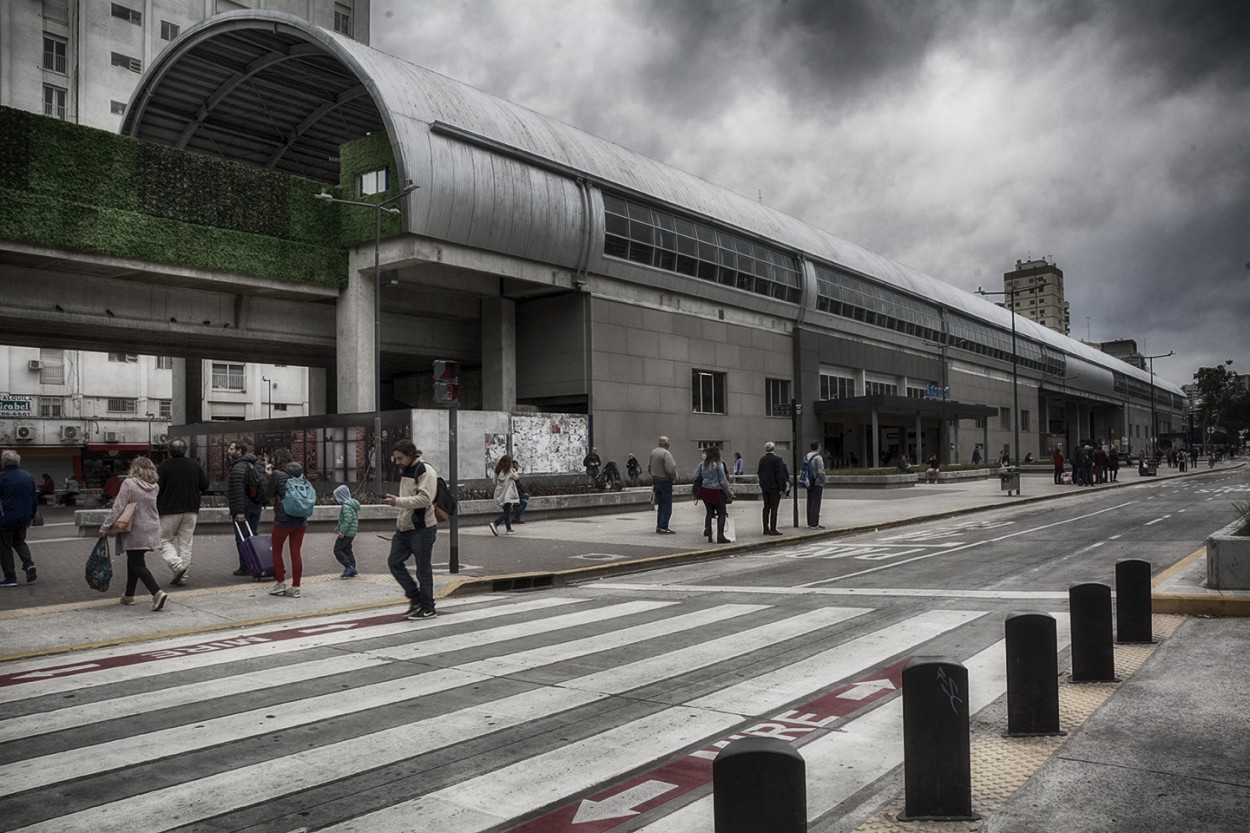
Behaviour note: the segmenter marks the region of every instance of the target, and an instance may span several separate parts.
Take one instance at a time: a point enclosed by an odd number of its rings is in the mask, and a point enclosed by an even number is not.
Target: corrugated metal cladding
[[[834,267],[863,275],[1007,330],[1012,324],[1008,310],[720,187],[562,123],[285,14],[264,10],[215,16],[185,31],[152,65],[127,108],[124,133],[337,183],[337,145],[385,127],[396,151],[399,175],[422,186],[405,214],[410,232],[572,269],[579,267],[587,208],[569,169],[604,187],[643,195],[669,210],[711,220]],[[1099,367],[1150,383],[1149,374],[1036,323],[1017,317],[1018,334]],[[430,130],[436,121],[553,164],[554,170]],[[1153,384],[1182,396],[1180,389],[1156,378]]]

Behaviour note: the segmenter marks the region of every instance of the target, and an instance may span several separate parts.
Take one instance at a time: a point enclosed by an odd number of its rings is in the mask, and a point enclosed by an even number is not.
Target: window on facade
[[[111,52],[111,65],[121,67],[133,72],[138,73],[142,73],[142,63],[139,59],[128,56],[121,53]]]
[[[63,417],[64,402],[62,397],[46,397],[40,397],[39,410],[39,417]]]
[[[906,387],[906,398],[925,399],[927,395],[927,389],[925,388],[914,387],[910,385]]]
[[[137,413],[137,399],[111,398],[107,399],[107,411],[110,413],[115,413],[132,414]]]
[[[855,381],[852,377],[827,374],[820,374],[821,400],[851,398],[855,396]]]
[[[789,417],[790,413],[791,386],[789,380],[777,379],[766,379],[766,415],[776,417]]]
[[[726,374],[722,372],[705,371],[696,369],[692,371],[692,408],[695,413],[726,414],[725,401],[725,386]]]
[[[723,451],[726,447],[727,443],[723,440],[707,439],[695,440],[696,449],[700,451],[706,450],[707,448],[716,447]]]
[[[173,369],[173,357],[167,356],[158,356],[156,359],[156,369]]]
[[[170,419],[172,416],[172,400],[164,399],[162,400],[157,400],[157,416],[161,419]]]
[[[349,37],[353,36],[352,27],[352,9],[348,4],[342,3],[334,3],[334,30]]]
[[[110,105],[111,113],[115,115],[125,115],[126,103],[121,101],[111,100]]]
[[[69,20],[68,11],[68,0],[43,0],[42,5],[42,16],[46,19],[58,23],[67,24]]]
[[[44,106],[43,111],[45,115],[64,120],[66,116],[66,100],[67,90],[53,85],[43,85]]]
[[[67,74],[67,42],[65,38],[45,33],[43,37],[43,69],[61,74]]]
[[[162,40],[170,41],[176,38],[180,32],[180,26],[171,22],[162,20],[161,23],[161,32],[160,36]]]
[[[117,3],[113,3],[111,8],[113,17],[138,25],[142,25],[142,13],[138,11]]]
[[[898,395],[898,384],[879,381],[866,380],[865,385],[865,394],[870,396],[879,395]]]
[[[118,353],[108,353],[108,362],[133,363],[138,361],[138,354]]]
[[[367,196],[385,192],[389,187],[389,168],[384,168],[360,174],[357,178],[357,196]]]
[[[1020,410],[1020,430],[1025,431],[1030,431],[1030,412],[1025,410]]]
[[[604,254],[796,304],[800,295],[798,266],[794,258],[789,254],[646,205],[604,193],[605,229]]]
[[[212,363],[212,387],[217,390],[240,391],[245,390],[244,377],[244,364]]]
[[[273,403],[271,406],[274,411],[279,411],[284,412],[288,410],[288,403]]]
[[[1011,419],[1011,413],[1010,408],[1000,407],[999,412],[999,428],[1002,430],[1009,430],[1012,428]]]

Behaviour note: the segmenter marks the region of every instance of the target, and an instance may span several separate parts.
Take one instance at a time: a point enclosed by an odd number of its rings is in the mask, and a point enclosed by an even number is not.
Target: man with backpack
[[[824,459],[819,449],[819,442],[813,441],[810,445],[810,451],[806,456],[803,464],[807,490],[806,509],[808,528],[814,530],[826,528],[819,523],[823,490],[827,479]]]
[[[242,530],[247,529],[249,537],[258,533],[261,512],[265,476],[257,469],[257,457],[248,450],[248,446],[240,441],[232,441],[226,451],[230,467],[227,480],[227,496],[229,508],[235,528],[236,549],[239,555],[239,566],[232,574],[236,576],[250,576],[251,572],[245,559],[243,545],[245,539]]]
[[[158,466],[159,490],[157,494],[157,508],[160,519],[161,556],[173,574],[172,585],[184,585],[191,564],[193,536],[201,503],[201,495],[210,488],[207,474],[197,461],[187,456],[187,445],[185,439],[177,438],[168,443],[170,456]]]
[[[403,589],[409,601],[406,617],[414,621],[434,618],[436,614],[433,588],[432,551],[437,536],[438,512],[435,503],[438,492],[438,476],[433,467],[421,461],[422,453],[411,440],[403,439],[394,444],[391,461],[400,469],[399,495],[388,494],[383,497],[384,504],[401,509],[397,522],[397,531],[392,538],[387,564],[393,576]],[[405,566],[410,557],[415,558],[416,582]]]

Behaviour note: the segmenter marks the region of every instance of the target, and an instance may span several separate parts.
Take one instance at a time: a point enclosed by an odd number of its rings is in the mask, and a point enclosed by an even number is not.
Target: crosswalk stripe
[[[0,689],[0,703],[16,701],[132,680],[303,650],[312,647],[349,644],[353,642],[400,634],[426,633],[434,630],[572,604],[586,604],[586,600],[566,597],[544,597],[503,605],[460,612],[453,616],[441,617],[418,624],[403,620],[391,625],[376,626],[361,630],[318,634],[276,642],[262,642],[221,651],[188,654],[145,664],[112,668],[83,675],[49,679]],[[228,641],[233,638],[245,638],[259,630],[250,629],[231,636],[224,636],[208,642]],[[177,645],[186,647],[187,641],[183,640]],[[153,653],[151,648],[143,653]]]
[[[752,715],[765,714],[797,698],[828,687],[846,677],[985,614],[971,611],[929,611],[897,625],[891,626],[810,658],[759,676],[745,684],[729,688],[730,697],[707,696],[449,787],[361,816],[328,829],[325,833],[408,831],[414,818],[430,829],[474,833],[531,812],[567,796],[588,789],[672,751],[729,729]],[[688,735],[682,729],[695,725],[703,734]],[[838,650],[846,650],[847,658],[838,655]]]

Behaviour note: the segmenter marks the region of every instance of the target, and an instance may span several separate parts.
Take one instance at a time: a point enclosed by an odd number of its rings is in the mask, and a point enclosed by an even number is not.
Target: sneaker
[[[513,521],[514,525],[523,524],[527,523],[523,520],[519,520],[519,519]]]
[[[269,595],[280,596],[285,595],[286,589],[286,585],[281,582],[276,582],[268,591]]]
[[[15,578],[6,578],[0,582],[0,587],[17,587],[17,582]]]
[[[657,534],[675,534],[675,531],[668,528],[657,529]]]
[[[495,523],[491,522],[488,526],[493,535],[498,536],[497,528]]]
[[[26,582],[28,583],[36,581],[37,577],[36,565],[32,564],[25,568]]]
[[[134,605],[136,600],[131,596],[121,596],[120,599],[120,604],[128,606]]]
[[[421,608],[420,603],[416,601],[411,601],[404,615],[407,617],[412,618],[416,614],[420,612]]]
[[[245,576],[250,576],[251,572],[249,569],[241,567],[233,571],[231,575],[240,577]]]
[[[174,569],[173,576],[171,581],[171,585],[179,585],[183,583],[183,578],[188,570],[188,566],[185,563]]]
[[[514,534],[516,530],[509,528],[506,530],[506,534]]]
[[[783,533],[777,530],[768,530],[763,534],[771,536],[781,536]]]
[[[301,592],[300,587],[294,586],[285,591],[285,596],[293,598],[301,598]]]
[[[189,583],[185,576],[181,576],[171,581],[171,586],[185,586]]]
[[[435,610],[427,610],[418,608],[418,609],[407,616],[407,619],[414,621],[435,618],[437,615]]]
[[[356,568],[352,567],[347,567],[341,574],[341,578],[351,578],[357,576],[358,572]]]
[[[168,594],[165,591],[159,590],[153,595],[152,610],[155,611],[161,611],[165,605],[168,598]]]

